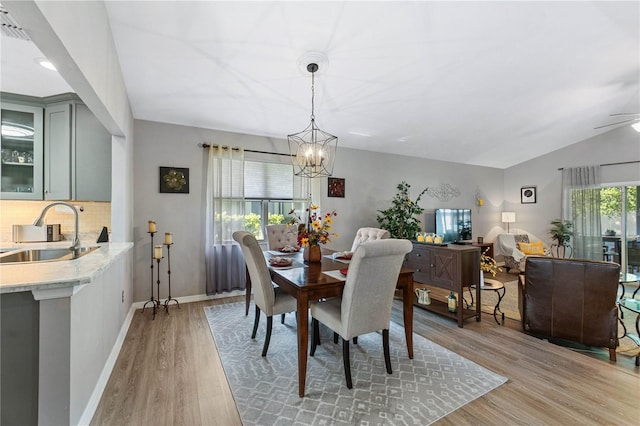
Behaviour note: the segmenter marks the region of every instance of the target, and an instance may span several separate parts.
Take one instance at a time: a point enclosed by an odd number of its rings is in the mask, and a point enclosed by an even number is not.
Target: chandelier
[[[314,97],[315,73],[319,68],[316,63],[311,63],[307,65],[307,70],[311,73],[312,77],[311,94],[311,121],[308,127],[302,131],[288,136],[289,149],[294,170],[294,175],[313,178],[317,177],[332,176],[334,161],[338,138],[318,128],[315,122],[314,107]]]

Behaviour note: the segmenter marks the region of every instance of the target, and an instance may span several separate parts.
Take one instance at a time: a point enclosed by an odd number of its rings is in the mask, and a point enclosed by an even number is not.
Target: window
[[[609,260],[623,265],[622,271],[624,272],[626,263],[626,273],[640,273],[640,207],[638,203],[638,196],[640,192],[640,186],[632,185],[628,186],[616,186],[601,188],[600,193],[600,209],[603,237],[603,260]]]
[[[281,224],[289,222],[292,210],[301,217],[308,201],[308,179],[298,177],[293,175],[293,169],[289,162],[283,162],[278,158],[262,158],[258,159],[245,160],[244,177],[245,207],[245,229],[250,232],[259,240],[264,240],[263,232],[268,224]]]

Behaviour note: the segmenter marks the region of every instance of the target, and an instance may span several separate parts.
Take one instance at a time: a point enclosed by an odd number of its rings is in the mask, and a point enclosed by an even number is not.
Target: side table
[[[619,311],[620,315],[618,319],[623,328],[623,335],[618,338],[629,337],[636,345],[640,346],[640,299],[626,298],[621,298],[618,302]],[[635,326],[636,330],[636,334],[629,333],[622,319],[623,317],[623,310],[627,310],[636,315]],[[636,355],[635,364],[636,366],[640,366],[640,353]]]
[[[500,309],[500,304],[503,298],[506,293],[506,289],[504,286],[504,284],[499,281],[492,279],[484,278],[484,286],[479,287],[483,291],[491,290],[495,292],[498,296],[498,300],[494,308],[493,315],[496,323],[500,325],[500,323],[497,318],[497,313],[500,312],[501,313],[502,325],[504,325],[505,315]],[[471,290],[476,288],[475,284],[472,284],[469,288],[469,292],[471,296],[471,304],[473,305],[474,302],[473,297],[473,293]]]

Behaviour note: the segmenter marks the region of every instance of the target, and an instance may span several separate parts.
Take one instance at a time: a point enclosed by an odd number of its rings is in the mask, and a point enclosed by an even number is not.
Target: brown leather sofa
[[[519,277],[519,308],[522,320],[522,325],[526,333],[545,339],[560,339],[577,342],[591,346],[609,348],[610,361],[616,361],[616,348],[618,344],[617,331],[617,308],[616,301],[620,269],[620,265],[611,262],[543,257],[528,257],[526,261],[525,273]]]

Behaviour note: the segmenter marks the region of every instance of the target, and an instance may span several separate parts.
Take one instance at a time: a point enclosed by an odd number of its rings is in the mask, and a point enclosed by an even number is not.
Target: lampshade
[[[502,212],[502,222],[505,223],[514,223],[516,220],[516,213],[514,212]]]
[[[507,223],[508,228],[507,230],[508,234],[510,232],[509,227],[509,223],[513,223],[516,221],[516,213],[514,212],[502,212],[502,221],[503,223]]]
[[[315,81],[314,74],[318,69],[318,65],[314,63],[310,63],[306,68],[312,75],[312,91],[311,114],[311,121],[308,127],[302,131],[294,134],[288,135],[289,149],[294,170],[294,175],[313,178],[333,175],[332,174],[338,138],[318,128],[315,122],[314,107],[314,85]]]

